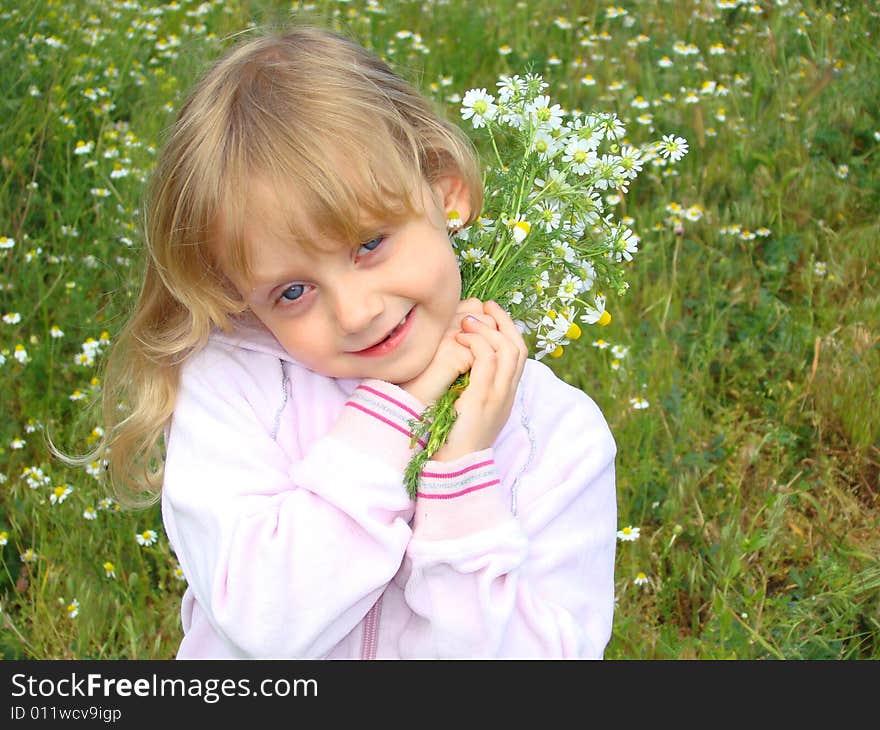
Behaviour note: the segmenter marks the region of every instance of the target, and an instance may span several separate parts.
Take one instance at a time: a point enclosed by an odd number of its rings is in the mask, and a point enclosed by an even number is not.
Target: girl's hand
[[[457,417],[445,444],[432,456],[437,461],[451,461],[469,453],[491,447],[510,415],[516,392],[528,355],[528,349],[519,331],[507,313],[496,302],[488,302],[482,306],[482,319],[490,318],[495,327],[472,317],[464,317],[461,330],[454,339],[472,353],[469,384],[455,402]]]
[[[492,317],[484,313],[483,303],[475,298],[461,301],[447,329],[431,362],[425,370],[411,381],[399,384],[399,386],[427,405],[437,400],[455,380],[458,376],[468,371],[474,363],[474,352],[465,344],[458,341],[457,336],[462,333],[462,321],[467,315],[480,316],[488,328],[496,329],[497,325]]]

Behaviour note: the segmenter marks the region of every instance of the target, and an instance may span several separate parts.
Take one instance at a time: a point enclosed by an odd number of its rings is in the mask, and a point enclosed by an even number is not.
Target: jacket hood
[[[299,364],[281,345],[272,333],[261,323],[237,322],[229,332],[225,332],[218,329],[214,330],[211,335],[212,340],[222,342],[238,348],[270,355],[291,363]]]

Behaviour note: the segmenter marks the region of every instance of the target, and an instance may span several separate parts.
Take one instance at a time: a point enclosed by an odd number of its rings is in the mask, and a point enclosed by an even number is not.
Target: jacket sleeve
[[[615,443],[602,413],[588,396],[557,378],[547,366],[530,359],[519,389],[520,413],[515,412],[504,431],[528,431],[522,448],[532,450],[532,459],[516,486],[515,515],[494,459],[499,446],[449,463],[429,462],[424,471],[416,506],[413,537],[406,554],[411,570],[405,594],[415,616],[405,633],[403,651],[410,655],[531,658],[542,657],[601,658],[611,634],[614,599],[614,566],[616,539]]]
[[[421,404],[407,402],[408,394],[384,382],[366,381],[354,392],[327,433],[294,457],[273,438],[271,422],[281,400],[281,371],[278,359],[256,354],[245,363],[239,353],[215,351],[184,370],[168,438],[162,514],[173,547],[183,567],[192,593],[215,629],[243,657],[315,658],[324,656],[360,622],[399,568],[411,533],[412,504],[401,483],[402,468],[411,455],[405,422]]]

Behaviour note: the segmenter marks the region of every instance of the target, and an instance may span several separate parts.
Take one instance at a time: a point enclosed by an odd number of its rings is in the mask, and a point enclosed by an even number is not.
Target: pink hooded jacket
[[[399,387],[379,380],[338,380],[320,376],[294,362],[268,332],[250,330],[216,336],[183,367],[177,405],[168,431],[162,511],[165,528],[188,583],[182,603],[183,638],[177,658],[601,658],[611,635],[616,537],[615,442],[598,407],[586,394],[558,379],[546,365],[528,360],[510,418],[492,448],[451,462],[428,461],[417,500],[408,498],[401,476],[410,456],[408,423],[424,406]]]

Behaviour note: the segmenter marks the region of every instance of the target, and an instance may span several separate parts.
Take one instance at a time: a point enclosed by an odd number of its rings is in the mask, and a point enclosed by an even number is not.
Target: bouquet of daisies
[[[581,325],[607,325],[611,318],[606,309],[606,292],[622,296],[628,288],[625,266],[638,251],[639,237],[605,208],[608,195],[622,197],[646,164],[674,164],[688,151],[687,141],[672,135],[638,147],[625,143],[626,129],[614,113],[567,114],[544,93],[547,85],[538,74],[499,78],[497,97],[482,88],[467,91],[462,101],[461,116],[486,137],[493,158],[484,168],[484,214],[453,237],[462,272],[462,296],[495,301],[509,313],[524,335],[534,336],[536,358],[561,356],[566,346],[581,336]],[[404,478],[410,497],[415,497],[422,468],[445,441],[455,419],[454,401],[468,384],[468,373],[457,378],[444,395],[410,423],[414,443],[424,438],[428,446],[410,460]]]

